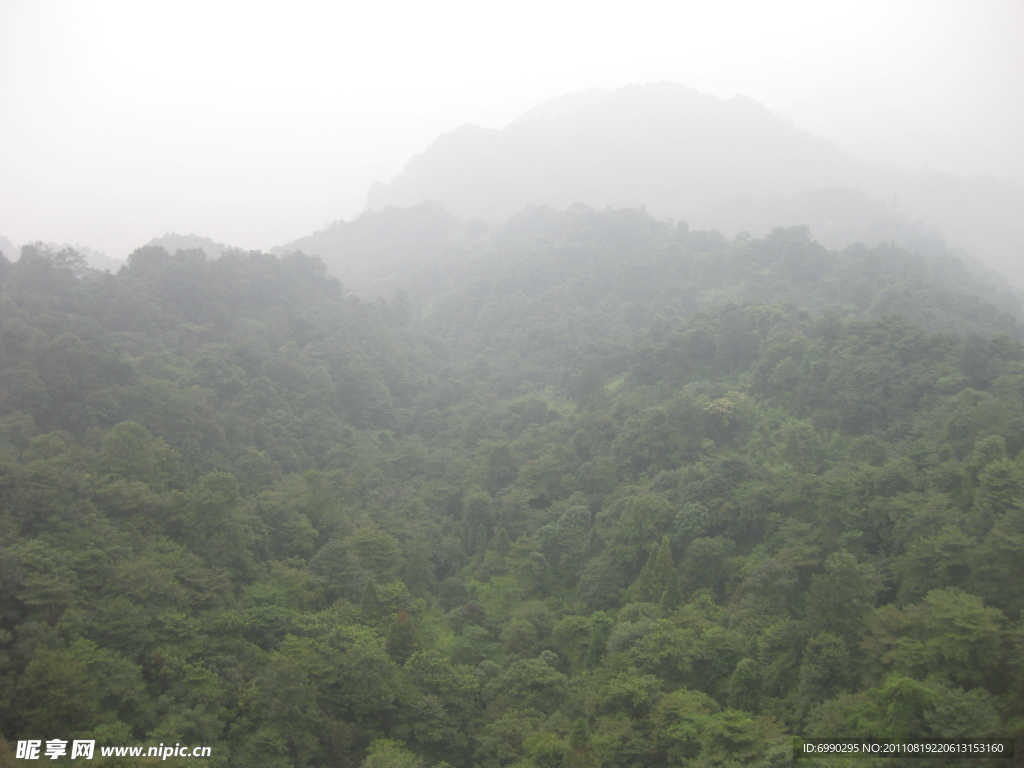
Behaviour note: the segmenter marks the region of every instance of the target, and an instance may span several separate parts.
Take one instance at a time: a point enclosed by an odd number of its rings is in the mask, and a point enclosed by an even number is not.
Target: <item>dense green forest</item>
[[[404,289],[382,299],[357,297],[317,257],[229,251],[211,261],[200,251],[139,248],[117,275],[90,270],[76,252],[26,245],[17,261],[0,259],[0,732],[0,766],[13,765],[16,740],[87,738],[102,744],[209,744],[212,758],[165,760],[166,765],[366,768],[780,766],[792,761],[793,737],[1024,737],[1024,347],[1017,302],[943,253],[912,253],[890,246],[828,251],[799,228],[731,240],[628,210],[530,209],[502,226],[456,226],[447,260],[436,243],[399,263]],[[424,213],[412,211],[405,251],[413,251]],[[392,211],[388,238],[402,240],[403,213]],[[149,764],[97,755],[95,765]],[[963,759],[955,765],[996,765],[1006,761]]]

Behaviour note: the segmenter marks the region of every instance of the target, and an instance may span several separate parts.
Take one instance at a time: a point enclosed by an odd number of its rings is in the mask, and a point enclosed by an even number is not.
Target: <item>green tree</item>
[[[424,762],[411,751],[402,747],[399,742],[389,739],[378,739],[371,743],[366,757],[360,765],[360,768],[423,768]]]
[[[595,626],[591,631],[583,664],[583,669],[592,669],[596,667],[605,654],[607,641],[603,627],[599,626]]]
[[[825,561],[825,572],[812,577],[808,591],[805,619],[812,633],[829,632],[844,639],[852,647],[863,630],[866,616],[872,609],[875,597],[881,587],[881,581],[874,569],[870,565],[858,563],[856,557],[849,552],[841,551],[828,556]]]
[[[891,605],[877,609],[869,621],[870,629],[865,645],[875,670],[889,668],[897,673],[922,678],[928,677],[944,683],[971,688],[981,685],[993,690],[1001,690],[1007,681],[998,674],[1004,659],[1003,633],[1004,615],[997,609],[985,606],[980,598],[955,588],[929,591],[922,602],[901,609]]]
[[[90,732],[101,722],[100,689],[101,681],[93,676],[87,664],[66,650],[40,648],[33,655],[15,689],[19,704],[18,711],[24,721],[25,732],[40,735],[61,730],[69,734]]]
[[[258,724],[258,731],[249,735],[244,749],[251,752],[258,743],[271,740],[277,749],[282,749],[292,765],[305,766],[315,759],[319,750],[322,715],[318,704],[316,686],[308,674],[296,660],[282,653],[274,653],[242,694],[242,703],[253,723]]]
[[[642,602],[659,602],[663,594],[674,576],[674,568],[668,536],[663,536],[660,543],[651,547],[647,561],[633,585],[630,591],[635,601]]]
[[[594,751],[589,728],[586,719],[578,718],[572,725],[569,736],[569,741],[563,764],[567,768],[589,768],[597,764],[597,760]]]
[[[376,587],[373,580],[368,579],[364,586],[360,602],[360,609],[364,619],[370,622],[376,621],[379,609],[379,601]]]
[[[414,620],[408,612],[400,611],[395,614],[387,633],[386,644],[388,653],[397,661],[401,663],[420,650],[421,644],[419,633]]]
[[[101,456],[105,469],[115,476],[130,480],[137,480],[158,489],[165,489],[178,483],[182,472],[180,455],[172,449],[161,439],[154,438],[144,426],[137,422],[120,422],[103,437]]]

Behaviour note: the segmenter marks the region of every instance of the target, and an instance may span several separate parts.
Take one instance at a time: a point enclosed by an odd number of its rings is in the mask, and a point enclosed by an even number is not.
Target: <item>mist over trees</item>
[[[146,245],[161,247],[171,253],[181,250],[202,250],[207,257],[213,259],[219,258],[230,246],[217,242],[210,238],[193,234],[183,235],[176,233],[165,233],[164,235],[150,240]]]
[[[86,738],[105,744],[210,744],[213,756],[165,763],[223,766],[514,766],[789,765],[794,737],[1024,737],[1024,607],[1018,586],[1024,554],[1024,343],[1017,300],[939,247],[913,252],[888,243],[830,251],[801,226],[730,238],[633,209],[529,208],[500,225],[467,222],[429,205],[370,214],[318,235],[337,247],[329,262],[305,254],[139,248],[116,275],[92,270],[78,253],[31,246],[0,266],[0,690],[0,761],[23,739]],[[359,258],[367,299],[346,287],[346,269]]]
[[[858,242],[873,245],[886,241],[914,248],[924,234],[938,234],[1024,285],[1020,255],[1024,250],[1024,186],[990,177],[963,178],[947,173],[875,166],[857,160],[826,140],[801,130],[752,100],[738,96],[726,101],[669,82],[574,94],[537,107],[501,130],[466,125],[442,136],[409,163],[395,179],[372,187],[367,198],[367,210],[437,201],[458,217],[503,221],[529,204],[563,209],[579,201],[597,207],[644,207],[651,215],[685,220],[693,227],[718,229],[731,236],[745,230],[762,237],[775,226],[810,225],[814,235],[836,249]]]

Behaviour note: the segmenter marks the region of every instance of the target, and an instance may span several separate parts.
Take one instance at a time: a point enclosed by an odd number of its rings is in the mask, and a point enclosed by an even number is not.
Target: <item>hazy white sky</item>
[[[477,2],[218,2],[214,0],[0,0],[0,234],[19,244],[37,239],[82,244],[120,258],[149,239],[169,231],[201,234],[241,247],[267,249],[358,213],[371,182],[389,179],[438,135],[468,122],[499,128],[542,101],[580,89],[669,80],[724,97],[742,94],[865,159],[967,173],[987,173],[1024,183],[1024,6],[1023,0],[886,0],[663,3],[644,0],[611,3],[522,0],[501,6]]]

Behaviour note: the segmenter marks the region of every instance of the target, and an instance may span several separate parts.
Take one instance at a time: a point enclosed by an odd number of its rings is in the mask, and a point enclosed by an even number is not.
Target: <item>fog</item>
[[[332,4],[72,2],[5,0],[0,9],[0,234],[16,244],[37,240],[81,244],[118,258],[164,232],[194,233],[242,247],[268,249],[360,212],[372,183],[390,180],[439,136],[467,123],[499,129],[544,101],[589,88],[668,81],[723,98],[744,95],[864,161],[1024,181],[1024,102],[1020,97],[1024,66],[1024,6],[1012,0],[861,2],[841,6],[811,2],[727,3],[666,11],[663,4],[520,3],[503,9],[465,2]]]
[[[563,210],[577,202],[596,208],[643,208],[654,217],[682,220],[699,229],[717,229],[730,238],[742,232],[762,237],[778,226],[808,226],[816,240],[836,250],[857,243],[873,246],[886,241],[916,251],[955,250],[969,254],[1024,286],[1024,187],[989,176],[962,177],[949,173],[898,168],[863,162],[824,139],[800,129],[747,97],[722,99],[671,83],[653,83],[614,89],[592,89],[545,103],[502,130],[466,126],[445,134],[409,162],[401,174],[387,184],[375,183],[368,194],[368,210],[438,201],[455,216],[499,223],[534,204]]]

